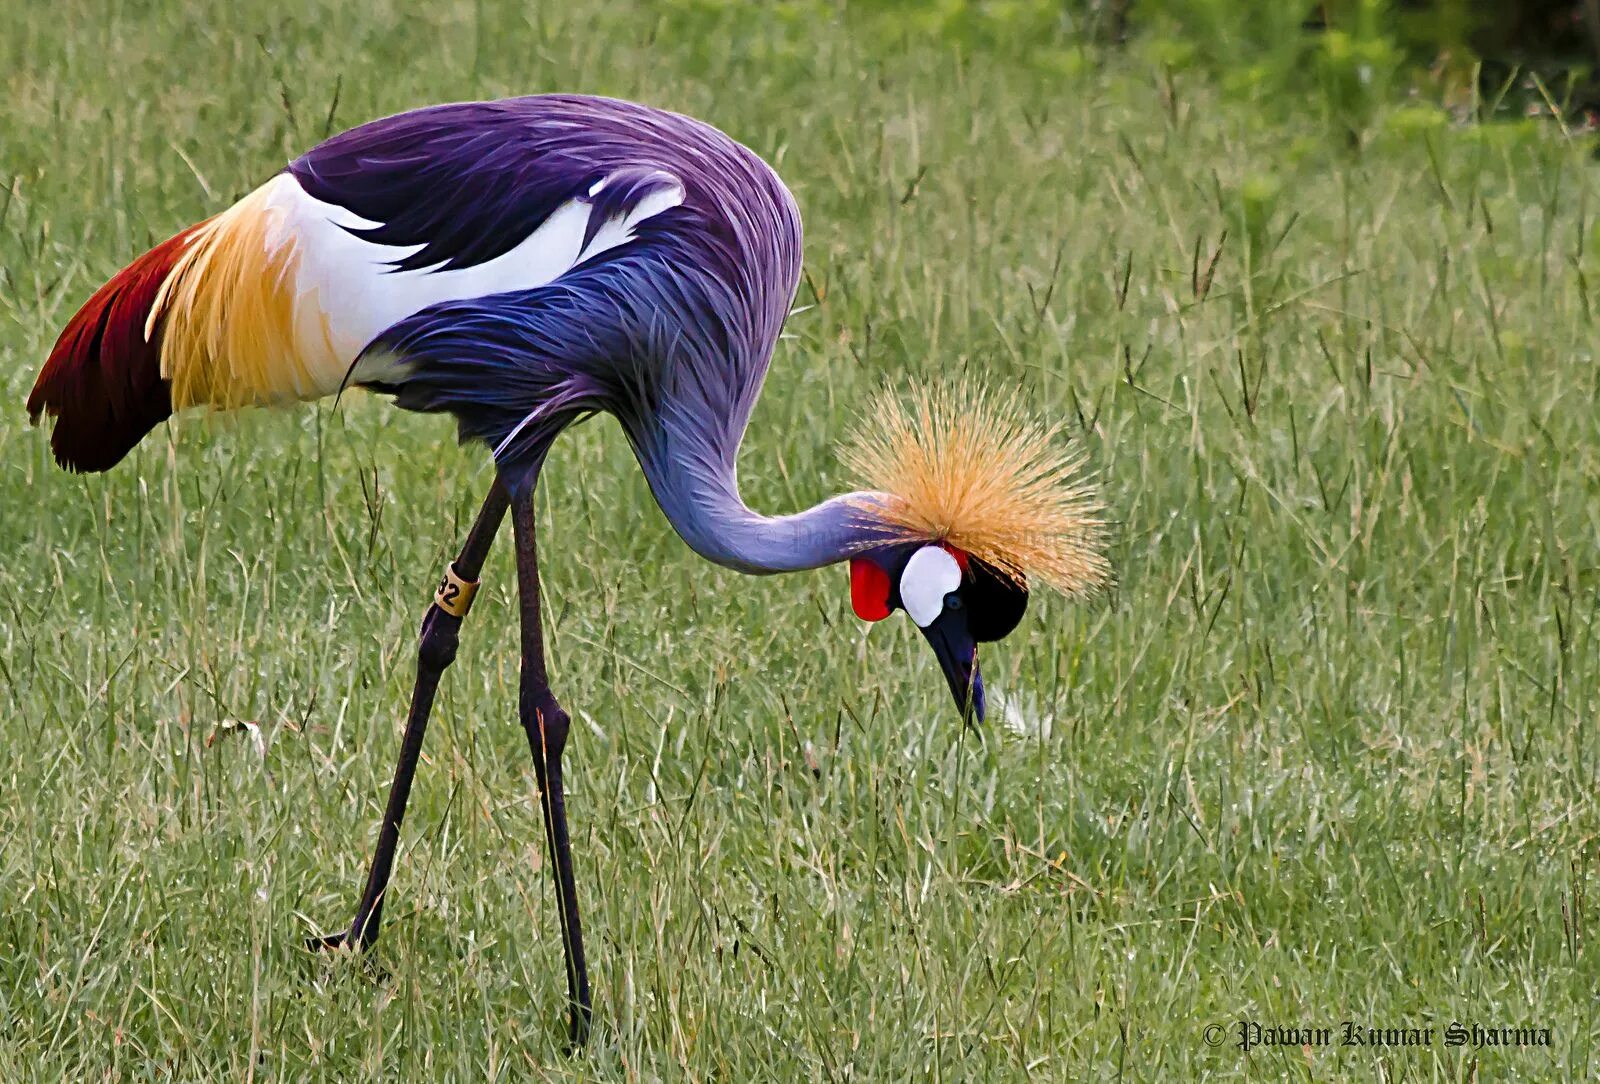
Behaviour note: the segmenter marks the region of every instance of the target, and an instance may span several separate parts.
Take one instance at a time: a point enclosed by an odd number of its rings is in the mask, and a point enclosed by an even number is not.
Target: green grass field
[[[1591,286],[1600,281],[1600,188],[1589,144],[1550,122],[1460,128],[1413,107],[1381,112],[1357,153],[1307,104],[1255,110],[1196,73],[1164,77],[1139,57],[1066,49],[1044,66],[933,34],[699,0],[643,11],[478,0],[417,15],[396,4],[66,1],[13,8],[0,50],[0,1080],[1345,1080],[1580,1080],[1599,1074],[1594,891],[1599,881],[1600,385]],[[59,473],[20,405],[59,327],[97,285],[147,245],[225,206],[331,130],[426,102],[558,89],[633,97],[709,119],[775,162],[807,218],[806,279],[744,449],[741,479],[753,507],[787,512],[849,486],[834,453],[871,390],[964,369],[1024,390],[1092,456],[1115,521],[1116,589],[1086,608],[1042,598],[984,666],[1003,702],[980,741],[961,732],[932,656],[904,617],[866,631],[850,613],[844,571],[752,580],[706,565],[670,533],[613,422],[595,420],[559,443],[539,499],[554,684],[575,717],[568,786],[598,1025],[587,1054],[563,1057],[561,948],[526,742],[515,720],[517,658],[510,546],[497,549],[434,719],[374,964],[308,955],[303,937],[348,923],[376,830],[412,676],[415,627],[491,476],[484,453],[455,446],[452,426],[369,398],[162,428],[109,475]],[[1239,1020],[1288,1026],[1544,1026],[1552,1045],[1533,1049],[1236,1048]]]

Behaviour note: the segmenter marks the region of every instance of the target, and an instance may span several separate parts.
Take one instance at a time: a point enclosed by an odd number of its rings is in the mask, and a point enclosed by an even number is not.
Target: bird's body
[[[402,408],[454,413],[463,437],[485,442],[510,477],[523,473],[560,429],[590,412],[609,411],[620,420],[666,512],[690,544],[710,559],[748,571],[809,567],[847,556],[849,540],[747,516],[730,484],[738,447],[800,274],[800,219],[789,192],[766,162],[715,129],[685,117],[608,98],[542,96],[427,108],[365,124],[317,146],[222,214],[176,237],[134,265],[132,285],[115,281],[70,324],[29,402],[30,411],[58,413],[55,452],[67,467],[104,470],[171,411],[196,406],[237,407],[320,398],[357,384],[392,392]],[[805,554],[785,545],[804,537]]]
[[[365,385],[411,410],[453,414],[463,439],[482,442],[496,460],[497,482],[423,624],[417,689],[368,887],[346,939],[369,945],[376,933],[393,849],[438,677],[451,660],[478,569],[509,505],[516,531],[523,639],[522,716],[539,779],[557,875],[575,1038],[587,1027],[589,1002],[560,778],[568,718],[549,690],[543,660],[531,491],[555,435],[577,420],[601,411],[618,418],[665,514],[693,549],[717,563],[746,572],[792,571],[850,560],[853,607],[868,621],[904,607],[933,645],[958,706],[982,716],[975,643],[1005,636],[1021,616],[1028,574],[1076,595],[1104,578],[1092,492],[1074,480],[1075,462],[1049,450],[1051,432],[1017,422],[1010,402],[977,396],[923,397],[912,414],[888,405],[855,459],[880,488],[842,495],[791,516],[763,516],[744,506],[736,481],[736,455],[799,278],[802,231],[794,199],[766,162],[706,123],[613,99],[555,95],[432,107],[372,122],[324,141],[228,209],[150,250],[99,290],[64,329],[27,402],[30,414],[53,416],[55,458],[70,470],[107,470],[174,410],[294,403]]]

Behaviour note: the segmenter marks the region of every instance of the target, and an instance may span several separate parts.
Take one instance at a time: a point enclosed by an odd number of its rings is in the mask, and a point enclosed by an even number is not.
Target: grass
[[[1440,127],[1414,108],[1384,113],[1359,151],[1327,133],[1312,101],[1255,108],[1196,74],[1158,75],[1131,56],[1067,50],[1057,66],[781,7],[469,4],[406,15],[398,4],[65,1],[23,6],[0,43],[0,600],[0,1080],[1043,1079],[1584,1080],[1600,1072],[1594,986],[1600,733],[1600,389],[1591,288],[1600,272],[1595,165],[1556,124]],[[703,564],[672,536],[608,419],[572,431],[558,447],[540,496],[553,673],[576,722],[567,782],[599,1025],[586,1055],[562,1057],[560,947],[526,745],[514,718],[517,667],[508,545],[497,549],[434,720],[374,965],[308,956],[301,938],[348,921],[382,807],[427,594],[490,479],[483,453],[456,447],[445,421],[400,414],[375,398],[163,428],[113,473],[80,479],[57,472],[19,405],[58,328],[91,290],[144,246],[224,206],[329,130],[425,102],[552,89],[631,96],[711,119],[776,162],[806,213],[807,279],[750,430],[740,475],[752,506],[789,511],[845,487],[833,448],[872,389],[968,367],[1062,415],[1098,466],[1116,522],[1117,590],[1085,609],[1039,598],[1020,630],[984,660],[1007,706],[979,742],[959,731],[932,657],[903,619],[865,630],[850,616],[843,572],[751,580]],[[1442,1027],[1452,1021],[1549,1027],[1548,1049],[1236,1049],[1236,1023]]]

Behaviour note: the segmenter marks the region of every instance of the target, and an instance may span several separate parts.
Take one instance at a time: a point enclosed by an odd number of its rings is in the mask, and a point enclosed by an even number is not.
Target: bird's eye
[[[944,600],[945,608],[950,611],[958,611],[962,608],[963,602],[958,592],[950,592],[945,595]]]

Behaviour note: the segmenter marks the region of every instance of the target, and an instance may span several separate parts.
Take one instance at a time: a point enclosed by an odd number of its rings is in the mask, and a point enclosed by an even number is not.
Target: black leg
[[[564,799],[561,759],[571,722],[549,689],[543,649],[532,486],[512,499],[512,508],[521,610],[522,666],[518,712],[531,749],[543,810],[548,850],[556,876],[557,904],[564,950],[570,1014],[569,1039],[575,1047],[587,1042],[592,1016],[591,996],[585,961]]]
[[[400,752],[366,886],[349,930],[333,935],[308,940],[312,949],[335,948],[349,943],[368,950],[378,938],[386,889],[415,770],[440,677],[456,656],[459,630],[471,598],[466,592],[474,588],[484,561],[505,514],[509,497],[497,481],[481,508],[462,549],[423,620],[419,644],[417,676]]]

